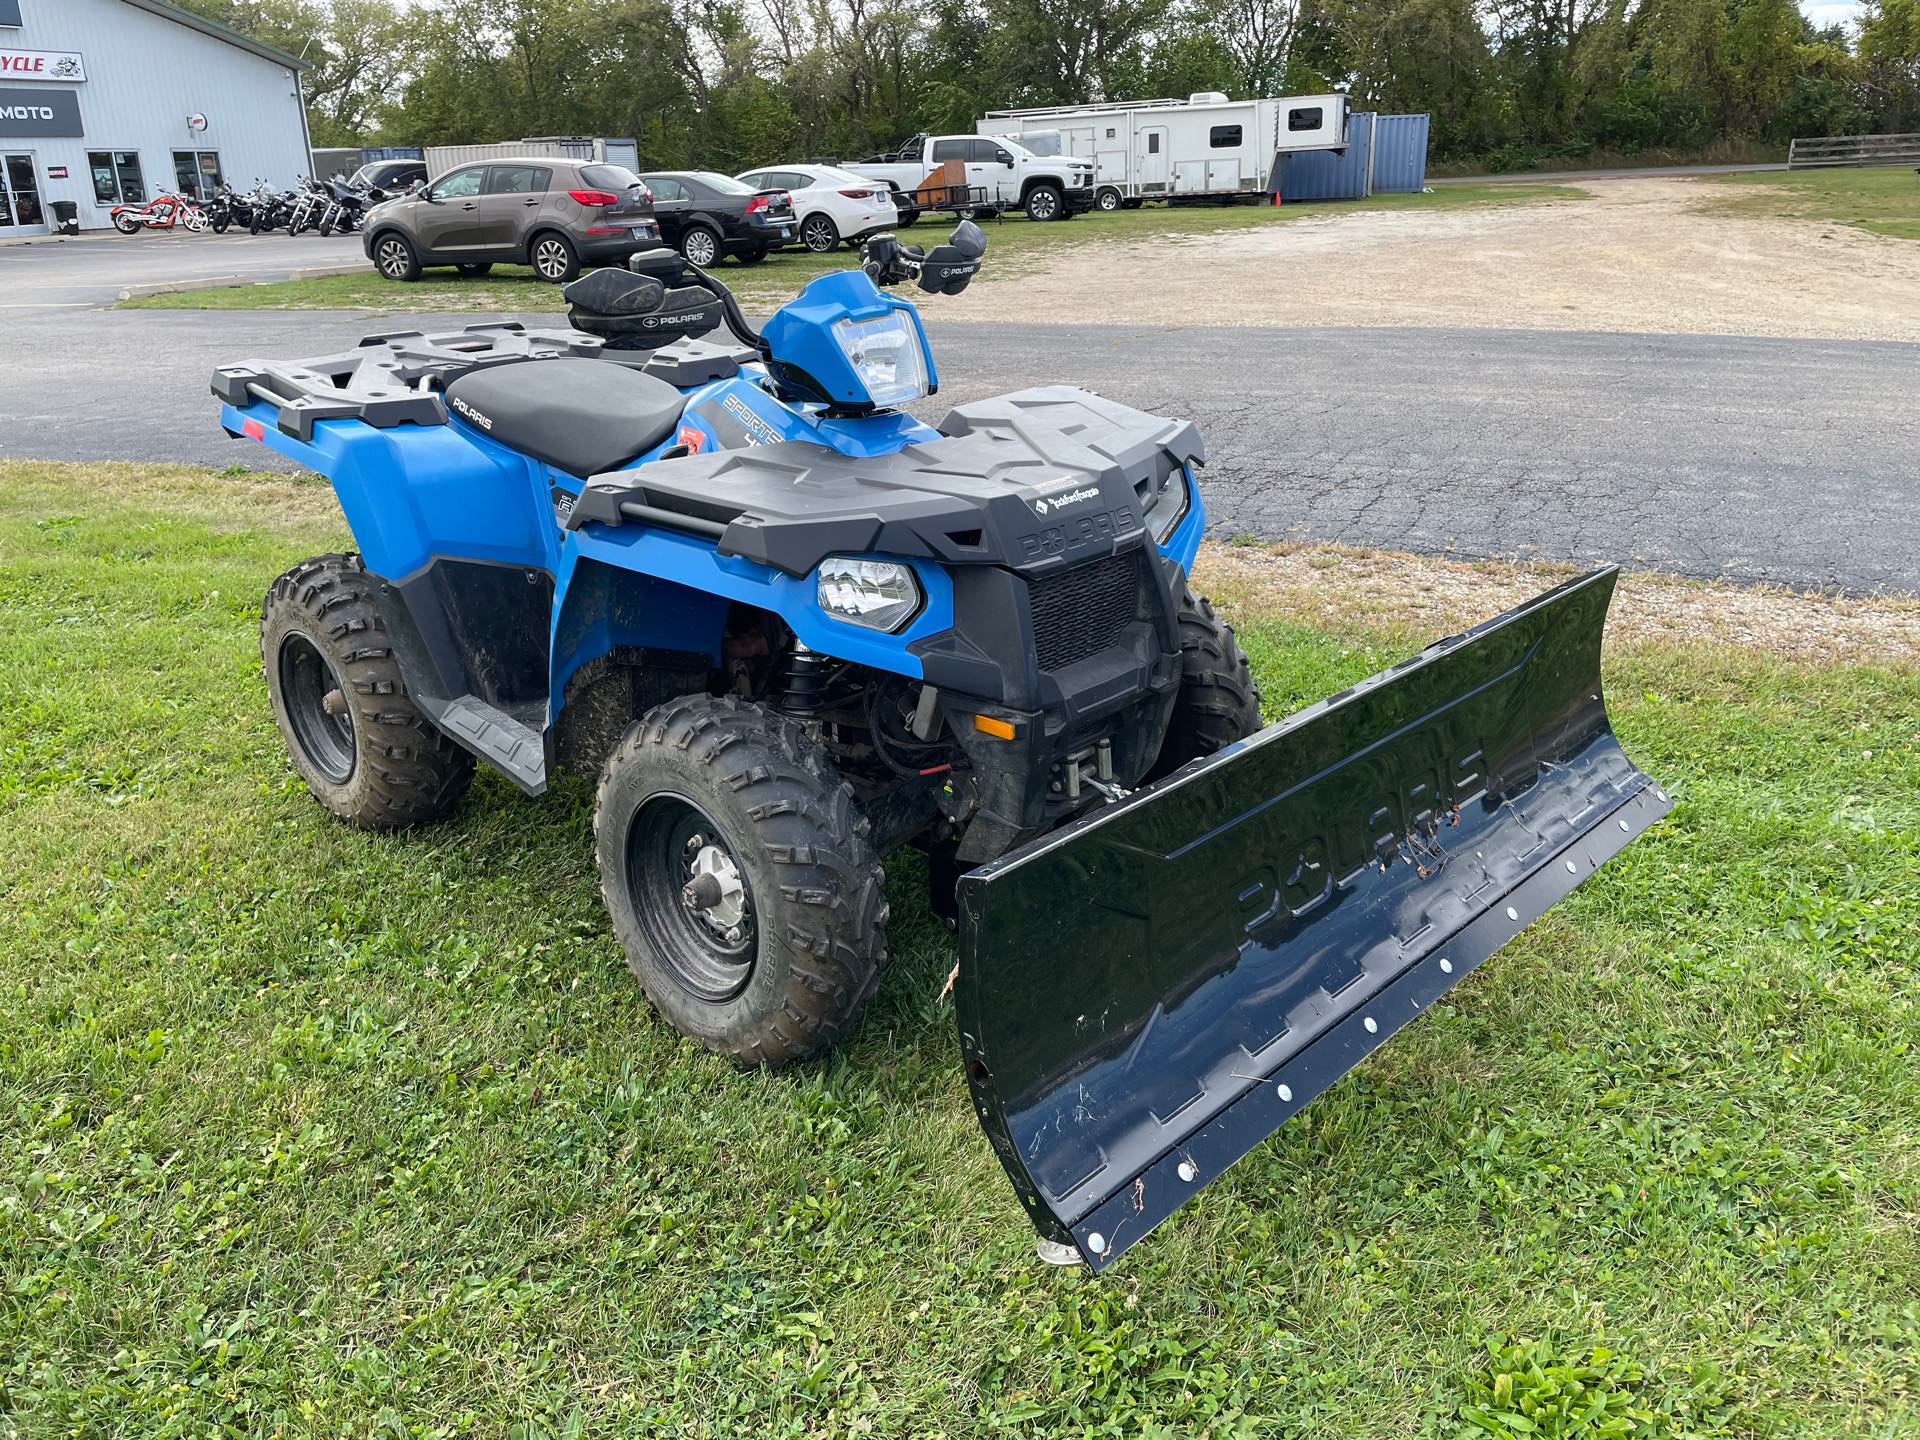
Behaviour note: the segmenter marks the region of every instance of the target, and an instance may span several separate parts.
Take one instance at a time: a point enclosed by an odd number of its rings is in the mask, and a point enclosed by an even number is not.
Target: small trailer
[[[1095,161],[1096,209],[1135,208],[1146,200],[1219,201],[1271,194],[1275,168],[1282,155],[1299,151],[1340,149],[1347,143],[1347,97],[1337,94],[1232,101],[1219,92],[1198,92],[1184,100],[1168,99],[992,111],[977,123],[977,134],[1010,138],[1037,154],[1068,156]]]

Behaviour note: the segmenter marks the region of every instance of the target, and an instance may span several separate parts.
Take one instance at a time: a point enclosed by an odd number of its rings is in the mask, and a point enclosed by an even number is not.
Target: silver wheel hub
[[[688,868],[688,881],[682,892],[682,902],[718,935],[730,942],[737,940],[739,928],[746,912],[746,893],[738,868],[730,856],[717,845],[704,844],[695,852]]]

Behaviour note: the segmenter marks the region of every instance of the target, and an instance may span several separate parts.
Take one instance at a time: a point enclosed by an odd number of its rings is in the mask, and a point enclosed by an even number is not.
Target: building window
[[[173,155],[178,193],[203,202],[211,201],[222,182],[218,152],[190,152],[174,151]]]
[[[1290,132],[1317,130],[1323,126],[1323,107],[1318,107],[1293,109],[1289,111],[1288,128]]]
[[[97,205],[134,204],[144,203],[146,196],[140,159],[137,152],[88,152],[88,161]]]
[[[1105,138],[1110,139],[1116,138],[1116,130],[1113,128],[1107,128],[1105,131]]]
[[[1242,127],[1238,125],[1217,125],[1211,127],[1209,133],[1209,144],[1211,148],[1238,148],[1242,142]]]
[[[1147,135],[1147,153],[1157,155],[1160,151],[1160,133],[1156,131],[1149,131]]]

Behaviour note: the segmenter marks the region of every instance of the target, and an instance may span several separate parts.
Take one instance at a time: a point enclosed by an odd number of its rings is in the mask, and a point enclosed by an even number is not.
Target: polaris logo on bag
[[[461,416],[489,434],[494,427],[494,420],[476,409],[462,399],[456,397],[451,400],[452,406]]]
[[[704,323],[706,319],[706,312],[702,310],[688,313],[648,315],[641,320],[642,329],[651,329],[663,327],[685,327]]]
[[[1035,499],[1032,503],[1035,513],[1043,517],[1070,507],[1100,498],[1100,490],[1096,487],[1084,487],[1063,494]]]

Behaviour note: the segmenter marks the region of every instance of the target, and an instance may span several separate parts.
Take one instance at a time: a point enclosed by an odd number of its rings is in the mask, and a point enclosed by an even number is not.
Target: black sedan
[[[743,263],[756,263],[771,250],[792,242],[796,218],[787,192],[756,190],[728,176],[711,172],[652,172],[642,177],[654,197],[654,213],[665,243],[677,249],[688,262],[704,267],[716,264],[722,256],[733,256]]]

